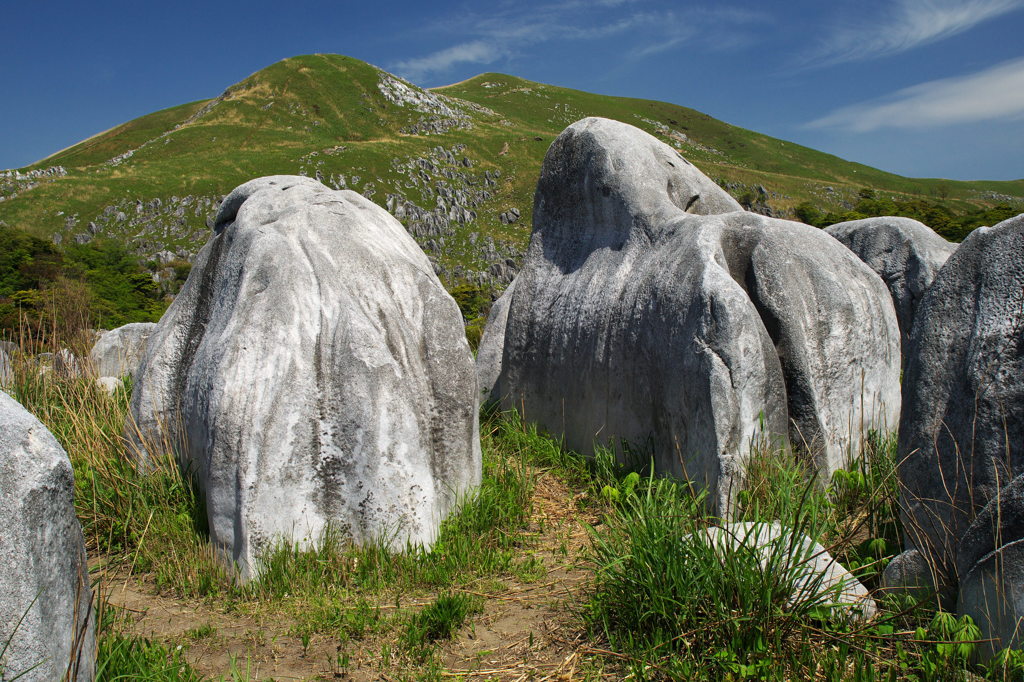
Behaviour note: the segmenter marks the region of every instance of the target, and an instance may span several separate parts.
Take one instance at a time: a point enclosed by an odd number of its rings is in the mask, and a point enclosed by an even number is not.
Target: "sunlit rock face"
[[[74,508],[74,479],[69,457],[48,429],[15,400],[0,391],[0,498],[3,502],[3,512],[0,516],[0,668],[4,678],[44,682],[66,679],[84,682],[93,680],[95,664],[95,620],[83,533]]]
[[[849,248],[882,278],[891,293],[901,332],[901,347],[906,350],[916,310],[926,291],[957,245],[947,241],[927,226],[913,219],[901,217],[874,217],[835,224],[824,230]]]
[[[489,369],[481,368],[482,391],[564,438],[569,447],[592,453],[595,442],[618,448],[625,442],[660,471],[692,479],[709,488],[711,505],[724,513],[736,492],[752,442],[787,440],[809,452],[825,479],[857,452],[868,431],[893,429],[899,415],[899,331],[892,301],[882,280],[848,249],[827,234],[806,225],[744,212],[735,200],[668,146],[628,124],[590,117],[568,127],[548,150],[536,191],[532,241],[503,313],[504,333],[497,331],[501,315],[493,315],[483,341],[489,357],[500,342],[500,362],[488,360]]]
[[[352,191],[333,191],[306,177],[274,176],[246,182],[227,197],[216,220],[215,234],[197,258],[188,280],[150,340],[133,395],[132,410],[143,435],[151,440],[167,439],[196,478],[206,503],[212,541],[248,576],[258,571],[260,555],[279,540],[304,544],[318,541],[329,527],[358,543],[382,541],[396,549],[434,542],[441,522],[479,481],[481,472],[475,371],[458,307],[442,286],[422,251],[393,216]]]
[[[929,561],[941,592],[955,592],[959,579],[957,548],[979,511],[1000,495],[1000,490],[1024,472],[1024,214],[990,227],[975,229],[947,260],[919,305],[909,343],[903,385],[904,409],[900,423],[898,461],[908,548],[919,550]]]

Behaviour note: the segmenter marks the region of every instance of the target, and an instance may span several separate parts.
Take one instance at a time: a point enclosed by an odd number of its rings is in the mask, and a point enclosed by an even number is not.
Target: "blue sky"
[[[154,110],[215,95],[255,71],[285,57],[314,52],[335,52],[363,59],[427,87],[450,83],[487,71],[501,71],[534,80],[601,93],[663,100],[695,108],[725,121],[905,175],[962,179],[1024,179],[1024,0],[792,0],[776,2],[661,0],[576,0],[410,3],[315,1],[224,3],[183,0],[173,3],[39,0],[4,4],[0,33],[0,169],[23,166],[95,133]]]

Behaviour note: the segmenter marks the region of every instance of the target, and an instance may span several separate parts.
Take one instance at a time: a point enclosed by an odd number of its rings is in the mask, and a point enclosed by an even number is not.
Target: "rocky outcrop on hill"
[[[825,230],[848,247],[883,279],[891,293],[901,332],[901,347],[906,349],[917,306],[942,266],[957,246],[948,242],[927,226],[913,219],[901,217],[876,217],[834,224]]]
[[[134,375],[143,356],[148,338],[157,328],[156,323],[131,323],[109,331],[102,332],[90,352],[89,360],[97,377],[112,377],[117,378]]]
[[[67,240],[84,245],[98,237],[115,238],[124,243],[135,254],[145,259],[158,259],[157,253],[166,251],[169,244],[182,244],[173,257],[186,262],[194,257],[196,249],[192,244],[202,244],[210,227],[207,220],[218,210],[221,196],[173,196],[163,198],[157,197],[146,201],[126,198],[106,207],[96,216],[82,218],[77,214],[66,216],[63,230],[54,234],[54,241],[59,244]]]
[[[617,446],[624,441],[653,459],[658,471],[691,478],[709,487],[713,506],[726,513],[743,473],[744,459],[754,441],[785,436],[812,452],[824,481],[855,452],[870,429],[892,429],[899,413],[899,336],[891,300],[881,279],[847,249],[814,227],[743,212],[735,200],[672,149],[643,132],[622,123],[590,117],[568,127],[553,144],[545,159],[535,199],[533,236],[509,302],[495,395],[580,451],[592,452],[595,440]]]
[[[1024,214],[991,227],[974,230],[945,263],[919,305],[908,348],[903,385],[904,409],[900,422],[898,460],[908,547],[924,553],[937,577],[939,594],[955,593],[958,583],[957,546],[978,512],[999,495],[1002,487],[1024,472],[1024,286]]]
[[[169,426],[184,467],[195,472],[208,510],[211,540],[247,576],[258,570],[260,554],[281,538],[303,545],[317,541],[328,526],[360,543],[381,541],[398,550],[410,543],[431,545],[442,520],[481,478],[475,370],[458,307],[441,285],[422,251],[395,219],[357,193],[331,190],[310,178],[275,175],[245,183],[227,197],[215,222],[215,235],[199,255],[188,280],[150,340],[132,399],[132,412],[145,435],[159,438]]]
[[[0,669],[4,678],[44,682],[64,679],[92,681],[95,664],[95,622],[83,534],[74,509],[74,481],[69,457],[46,427],[9,396],[0,391],[0,497],[4,507],[0,520]]]
[[[67,175],[67,170],[61,165],[46,168],[27,171],[12,170],[0,171],[0,202],[16,198],[20,194],[32,190],[44,182]]]

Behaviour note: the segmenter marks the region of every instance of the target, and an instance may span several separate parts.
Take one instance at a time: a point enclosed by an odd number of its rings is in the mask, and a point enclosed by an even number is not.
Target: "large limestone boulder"
[[[71,464],[66,453],[46,427],[8,395],[0,391],[0,500],[4,501],[0,519],[0,652],[0,678],[45,682],[64,679],[92,680],[95,663],[95,626],[83,534],[73,506],[74,484]]]
[[[133,375],[138,367],[144,353],[147,340],[157,327],[155,323],[131,323],[109,331],[101,332],[90,352],[89,359],[97,377],[108,377],[119,378]]]
[[[744,558],[751,560],[761,571],[775,571],[781,584],[789,584],[792,588],[787,600],[788,607],[827,607],[834,613],[854,621],[868,620],[877,614],[877,606],[864,585],[844,567],[836,561],[826,549],[805,535],[798,534],[776,522],[768,523],[734,522],[722,526],[710,527],[696,534],[684,536],[682,544],[701,543],[693,549],[701,551],[700,545],[715,552],[723,564],[742,565]],[[728,554],[737,558],[727,559]]]
[[[825,480],[855,452],[869,429],[892,429],[899,415],[899,332],[890,296],[880,278],[842,244],[813,227],[742,211],[736,202],[668,146],[626,124],[590,117],[568,127],[548,150],[535,197],[534,230],[522,269],[509,296],[499,374],[493,385],[482,387],[550,432],[564,435],[568,447],[591,453],[595,440],[618,447],[624,441],[652,458],[658,471],[694,479],[709,488],[712,505],[723,512],[728,508],[752,441],[787,436],[811,452]],[[495,342],[488,329],[484,348]],[[500,310],[491,317],[491,325],[499,324]]]
[[[425,255],[397,221],[367,199],[350,191],[333,191],[306,177],[274,176],[254,180],[235,189],[220,208],[213,237],[198,256],[188,280],[152,336],[136,381],[131,408],[142,434],[151,439],[170,438],[185,468],[194,472],[205,499],[212,542],[248,576],[257,570],[260,553],[280,538],[301,544],[317,541],[329,526],[360,543],[380,540],[395,548],[434,542],[441,521],[479,481],[481,473],[474,366],[458,306],[442,287]]]
[[[849,248],[882,278],[891,293],[901,333],[901,346],[906,347],[918,304],[942,266],[957,246],[947,241],[923,223],[904,217],[874,217],[840,223],[827,227],[826,231]]]
[[[940,592],[956,589],[958,579],[956,567],[957,545],[978,511],[987,505],[1001,487],[1024,471],[1024,214],[989,228],[980,228],[971,233],[944,265],[920,304],[909,344],[903,387],[904,408],[899,429],[899,471],[908,547],[919,549],[934,566]]]

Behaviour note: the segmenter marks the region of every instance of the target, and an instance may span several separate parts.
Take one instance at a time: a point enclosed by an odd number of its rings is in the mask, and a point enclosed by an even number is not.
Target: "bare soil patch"
[[[129,633],[183,649],[189,662],[201,675],[231,678],[232,672],[247,680],[306,680],[329,679],[362,680],[398,680],[422,677],[479,680],[577,680],[598,677],[575,611],[589,577],[584,557],[587,537],[586,524],[596,522],[592,511],[581,511],[577,494],[551,472],[536,472],[531,518],[522,547],[523,557],[534,556],[536,570],[483,578],[452,589],[480,597],[484,611],[471,619],[451,641],[440,644],[430,662],[411,658],[400,645],[401,622],[365,637],[352,639],[313,634],[302,638],[298,632],[302,605],[293,603],[215,601],[164,594],[146,576],[97,573],[108,602],[124,611]],[[366,596],[384,614],[408,614],[432,602],[437,595],[426,591],[413,594]]]

